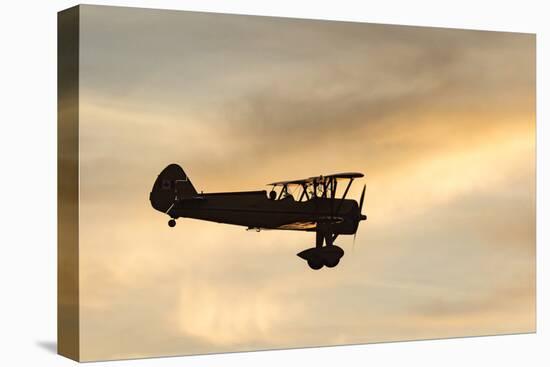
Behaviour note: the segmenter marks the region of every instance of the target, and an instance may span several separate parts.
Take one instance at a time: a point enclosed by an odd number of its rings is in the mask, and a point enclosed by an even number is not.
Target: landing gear
[[[344,254],[344,250],[340,247],[334,244],[334,242],[339,235],[334,233],[330,222],[319,222],[317,226],[316,237],[316,246],[305,250],[297,254],[297,256],[307,261],[309,267],[315,270],[320,270],[324,265],[328,268],[335,268]],[[324,242],[326,245],[322,246]]]
[[[309,267],[315,270],[318,270],[325,266],[329,268],[333,268],[338,265],[340,260],[344,254],[344,250],[340,247],[336,245],[332,244],[327,246],[321,247],[316,247],[305,250],[296,255],[307,261]]]
[[[175,227],[176,225],[176,220],[174,219],[170,219],[168,222],[169,227]]]

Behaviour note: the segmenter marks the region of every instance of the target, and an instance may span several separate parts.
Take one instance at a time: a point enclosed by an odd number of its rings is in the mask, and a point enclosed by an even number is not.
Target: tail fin
[[[157,211],[168,212],[176,200],[181,199],[190,198],[198,194],[188,177],[180,166],[176,164],[170,164],[159,174],[153,186],[150,196],[150,200],[152,205]]]

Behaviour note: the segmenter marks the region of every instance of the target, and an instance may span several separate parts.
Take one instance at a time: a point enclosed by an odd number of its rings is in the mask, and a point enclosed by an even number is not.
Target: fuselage
[[[273,229],[315,231],[318,222],[335,218],[332,225],[333,233],[344,234],[355,234],[360,215],[358,205],[355,200],[349,200],[322,198],[312,198],[306,201],[296,201],[290,197],[279,200],[273,200],[268,198],[266,191],[252,191],[250,192],[232,192],[199,194],[191,198],[177,200],[167,213],[173,218],[183,217],[236,225],[259,229]]]

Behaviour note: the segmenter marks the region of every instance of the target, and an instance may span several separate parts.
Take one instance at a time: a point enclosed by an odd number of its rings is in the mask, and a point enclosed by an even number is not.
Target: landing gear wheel
[[[174,219],[170,219],[168,222],[169,227],[175,227],[176,225],[176,220]]]
[[[332,268],[336,267],[339,263],[340,259],[343,257],[344,253],[343,249],[338,246],[333,244],[334,245],[329,245],[322,248],[322,257],[324,265],[328,267],[328,268]]]
[[[340,260],[339,258],[334,258],[336,259],[325,259],[323,264],[329,268],[333,268],[338,265]]]
[[[311,258],[306,261],[311,269],[318,270],[322,268],[324,264],[323,265],[323,261],[319,258]]]

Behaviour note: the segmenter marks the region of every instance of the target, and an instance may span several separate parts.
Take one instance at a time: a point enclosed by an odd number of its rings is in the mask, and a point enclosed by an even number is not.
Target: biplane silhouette
[[[331,268],[337,266],[345,251],[334,243],[339,235],[354,235],[354,241],[360,222],[368,217],[362,214],[366,185],[363,188],[359,202],[346,198],[353,181],[365,176],[361,173],[351,172],[312,177],[303,179],[269,183],[272,191],[263,190],[255,191],[205,193],[197,191],[182,168],[176,164],[170,164],[158,175],[150,194],[150,201],[154,209],[166,214],[170,217],[168,225],[175,228],[177,218],[190,218],[214,222],[243,226],[250,230],[287,230],[316,232],[315,246],[300,252],[296,255],[307,261],[310,268],[317,270],[325,266]],[[342,180],[347,182],[341,197],[337,197],[337,186]]]

